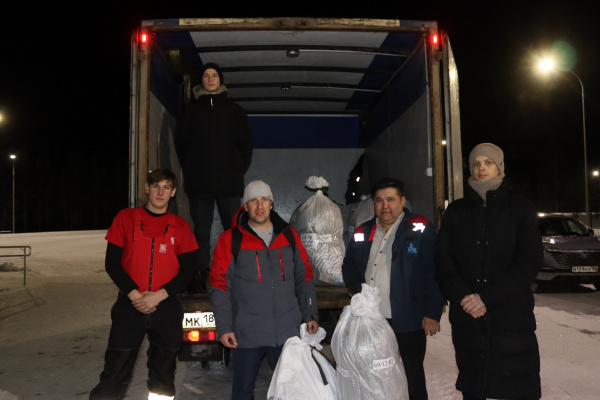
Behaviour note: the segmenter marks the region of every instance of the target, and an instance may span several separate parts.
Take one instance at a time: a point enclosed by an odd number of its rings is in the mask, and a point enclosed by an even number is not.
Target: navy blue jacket
[[[435,228],[425,217],[411,213],[408,209],[404,208],[404,216],[397,229],[392,248],[392,261],[390,291],[390,298],[392,314],[392,326],[395,332],[404,333],[422,329],[422,321],[424,317],[439,321],[445,304],[444,298],[435,278],[434,249],[437,234]],[[344,281],[351,293],[357,293],[361,291],[361,284],[365,282],[365,274],[376,226],[376,217],[356,228],[354,237],[348,245],[342,268]]]

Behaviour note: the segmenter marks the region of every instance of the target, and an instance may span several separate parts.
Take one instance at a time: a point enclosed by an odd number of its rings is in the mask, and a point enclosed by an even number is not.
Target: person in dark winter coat
[[[232,228],[221,234],[214,252],[210,280],[210,294],[219,339],[224,346],[233,349],[234,369],[233,373],[232,400],[253,400],[254,385],[262,360],[265,356],[274,370],[287,338],[299,336],[301,323],[306,322],[308,334],[315,334],[319,328],[317,302],[312,270],[307,253],[296,231],[273,210],[273,196],[270,188],[264,181],[256,180],[247,184],[243,198],[244,206],[237,215]]]
[[[345,283],[351,293],[361,292],[363,282],[380,289],[381,298],[380,311],[390,324],[395,334],[406,374],[408,390],[410,400],[426,400],[428,396],[423,362],[426,354],[427,334],[432,336],[440,331],[440,320],[445,302],[435,277],[434,250],[436,239],[436,228],[424,216],[414,214],[407,209],[403,181],[391,178],[382,178],[373,185],[372,192],[375,217],[361,225],[355,230],[353,238],[348,245],[342,268],[342,272]]]
[[[246,112],[238,105],[229,99],[227,89],[224,84],[222,70],[217,64],[208,63],[203,66],[202,77],[202,84],[193,88],[195,100],[186,107],[177,125],[174,137],[175,148],[183,171],[183,187],[188,196],[194,232],[199,248],[196,277],[188,291],[194,292],[206,290],[205,278],[210,262],[210,238],[215,202],[224,230],[228,229],[235,214],[240,206],[240,200],[244,187],[244,176],[250,165],[253,151],[252,139]]]
[[[464,399],[508,399],[533,400],[541,397],[539,348],[535,332],[534,299],[530,286],[539,270],[543,256],[543,249],[534,206],[531,202],[511,192],[511,186],[505,178],[503,151],[491,143],[484,143],[475,147],[470,154],[469,161],[471,172],[465,197],[452,202],[444,213],[436,245],[436,276],[444,294],[450,303],[449,314],[458,370],[457,389],[463,392]]]

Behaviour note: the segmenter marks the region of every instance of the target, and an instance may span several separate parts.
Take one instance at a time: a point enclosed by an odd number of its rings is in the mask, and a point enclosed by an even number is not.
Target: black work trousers
[[[147,353],[148,379],[147,383],[150,392],[167,396],[174,396],[175,392],[174,379],[175,375],[176,359],[182,344],[183,334],[182,324],[183,312],[179,301],[176,297],[164,299],[157,307],[156,311],[150,314],[142,314],[135,309],[126,295],[120,293],[111,310],[112,323],[106,352],[104,369],[100,376],[100,381],[90,394],[90,400],[118,400],[123,399],[132,375],[137,356],[146,334],[148,335],[149,345]]]
[[[210,268],[210,257],[211,259],[210,246],[211,230],[213,221],[214,209],[216,204],[222,226],[224,231],[231,227],[232,220],[240,207],[240,195],[208,194],[204,194],[188,195],[190,211],[194,226],[193,231],[199,248],[198,255],[198,268],[197,273],[205,274]]]
[[[406,376],[409,396],[409,400],[427,400],[428,396],[423,363],[425,359],[427,338],[423,330],[419,330],[405,333],[395,333]]]

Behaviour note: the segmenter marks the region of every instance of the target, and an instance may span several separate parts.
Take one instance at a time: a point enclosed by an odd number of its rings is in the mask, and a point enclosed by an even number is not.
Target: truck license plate
[[[598,266],[573,266],[572,268],[572,272],[575,273],[589,273],[598,272]]]
[[[213,312],[199,312],[195,313],[184,313],[183,322],[183,329],[194,329],[215,330],[216,326],[214,317]]]

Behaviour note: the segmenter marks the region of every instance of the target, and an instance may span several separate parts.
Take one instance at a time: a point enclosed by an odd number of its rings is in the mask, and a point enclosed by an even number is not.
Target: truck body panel
[[[148,170],[157,167],[170,169],[183,179],[173,144],[173,133],[182,109],[192,98],[192,88],[201,82],[197,71],[207,61],[221,65],[230,97],[247,111],[254,141],[254,155],[244,181],[262,179],[271,185],[275,199],[275,210],[288,221],[295,209],[314,194],[303,186],[309,176],[323,176],[329,183],[329,196],[345,210],[369,192],[370,185],[381,176],[398,177],[405,182],[407,199],[412,211],[424,215],[438,227],[446,204],[462,195],[462,163],[457,72],[448,37],[431,21],[294,18],[256,18],[252,19],[188,19],[143,21],[132,39],[130,159],[130,207],[145,204],[144,182]],[[319,310],[340,310],[350,300],[344,287],[318,287]],[[187,312],[212,309],[207,295],[187,296],[183,294],[180,298]],[[171,208],[191,223],[185,190],[179,189]],[[216,211],[210,240],[213,246],[222,231]],[[146,34],[149,40],[142,42],[140,34]]]

